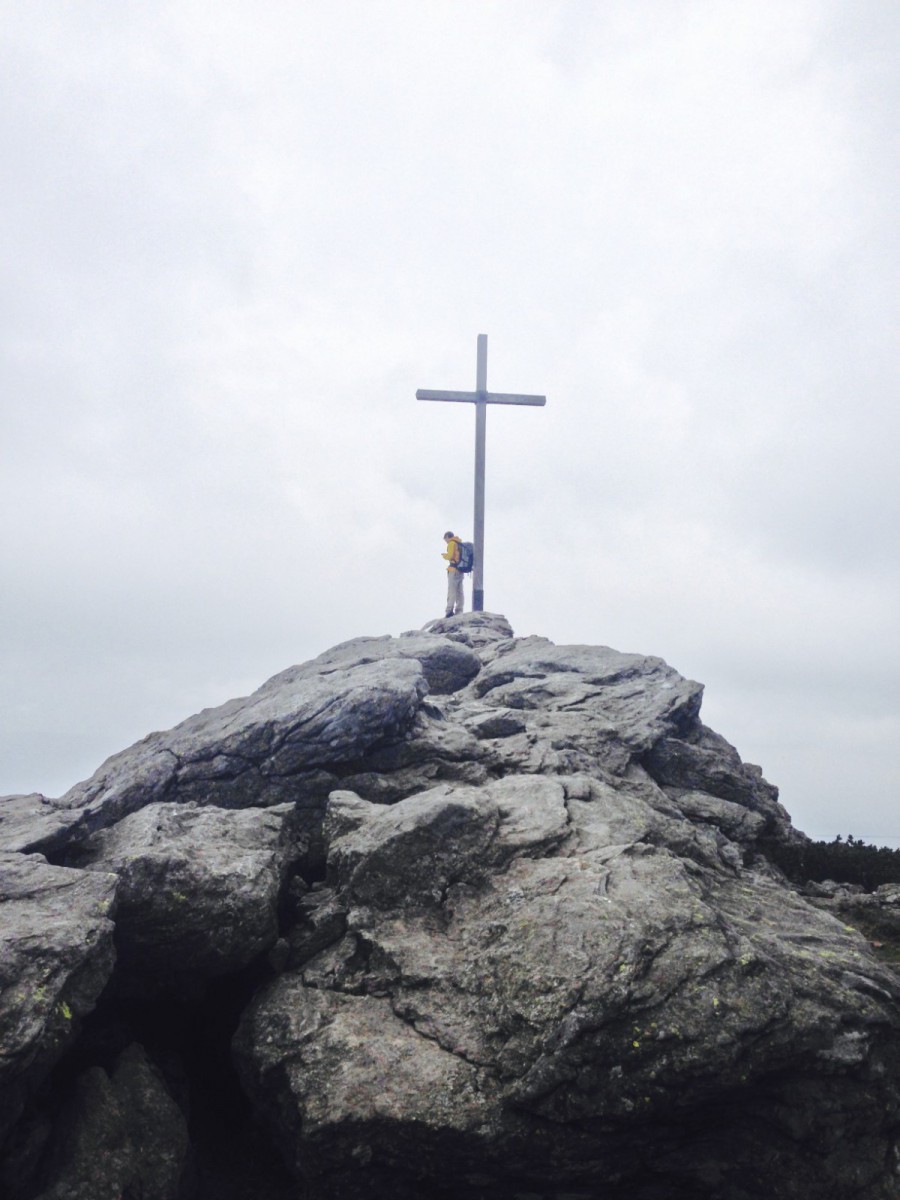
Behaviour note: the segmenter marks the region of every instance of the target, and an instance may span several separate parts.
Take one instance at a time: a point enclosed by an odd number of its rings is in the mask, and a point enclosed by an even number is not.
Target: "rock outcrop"
[[[268,809],[225,810],[192,802],[151,804],[93,835],[70,853],[69,860],[87,869],[118,877],[116,925],[120,972],[141,992],[160,985],[171,986],[236,972],[273,947],[279,937],[278,906],[288,871],[303,851],[296,834],[296,807],[287,803]]]
[[[3,1151],[0,1184],[13,1200],[132,1194],[179,1200],[212,1192],[210,1159],[242,1136],[269,1137],[290,1173],[256,1185],[257,1194],[335,1200],[513,1198],[887,1200],[900,1189],[900,980],[849,922],[802,897],[770,862],[771,847],[797,837],[773,787],[699,718],[703,690],[658,659],[515,636],[503,617],[468,613],[398,638],[359,638],[275,677],[252,696],[203,713],[116,756],[60,800],[19,796],[0,801],[4,957],[0,1019]]]
[[[34,1092],[78,1034],[82,1018],[90,1012],[113,973],[113,915],[117,882],[114,875],[85,873],[49,865],[42,856],[0,852],[0,1125],[1,1141],[20,1116],[26,1099]]]

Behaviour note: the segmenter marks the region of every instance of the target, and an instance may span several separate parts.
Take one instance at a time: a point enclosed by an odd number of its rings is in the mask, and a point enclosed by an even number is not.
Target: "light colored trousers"
[[[464,609],[463,574],[453,569],[449,569],[447,573],[448,581],[446,613],[462,613]]]

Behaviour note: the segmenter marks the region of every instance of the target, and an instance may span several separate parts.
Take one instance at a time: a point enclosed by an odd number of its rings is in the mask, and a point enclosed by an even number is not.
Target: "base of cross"
[[[472,600],[472,612],[480,612],[484,611],[484,593],[483,589],[473,589]]]

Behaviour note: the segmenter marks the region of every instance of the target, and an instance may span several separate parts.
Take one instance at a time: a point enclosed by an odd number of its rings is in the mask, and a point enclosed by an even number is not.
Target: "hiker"
[[[448,563],[447,571],[448,577],[447,599],[445,617],[464,612],[463,572],[458,569],[461,556],[461,539],[450,530],[443,535],[447,548],[442,556]]]

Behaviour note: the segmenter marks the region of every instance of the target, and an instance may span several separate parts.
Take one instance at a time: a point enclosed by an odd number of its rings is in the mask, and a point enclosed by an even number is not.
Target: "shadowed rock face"
[[[252,696],[203,713],[116,756],[60,800],[18,796],[0,802],[5,923],[13,968],[2,975],[0,1070],[7,1138],[0,1178],[13,1200],[79,1194],[95,1146],[107,1147],[109,1167],[101,1190],[185,1200],[213,1176],[217,1194],[322,1198],[523,1197],[888,1200],[898,1194],[900,1011],[897,978],[856,931],[795,893],[766,859],[766,847],[796,836],[771,784],[698,719],[703,689],[655,658],[513,636],[503,617],[469,613],[399,638],[358,638],[273,678]],[[248,1175],[245,1190],[188,1148],[202,1103],[180,1040],[137,1030],[127,1006],[147,1002],[230,1038],[242,1088],[298,1183]],[[88,1036],[78,1030],[105,985],[104,999]],[[76,897],[57,921],[62,887]]]

